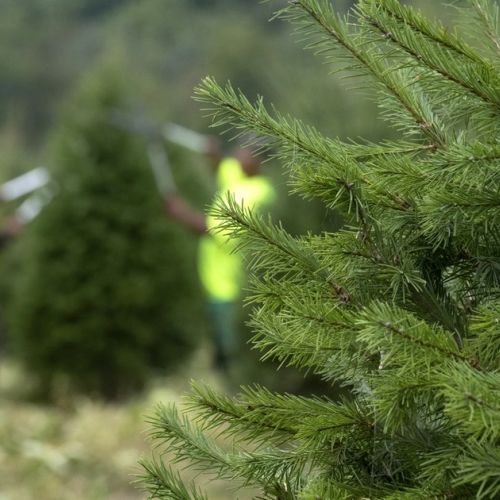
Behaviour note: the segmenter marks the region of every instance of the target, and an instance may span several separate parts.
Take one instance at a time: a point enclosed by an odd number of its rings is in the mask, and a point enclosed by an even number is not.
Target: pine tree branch
[[[220,432],[240,439],[248,440],[268,447],[270,443],[283,443],[295,437],[296,431],[292,425],[286,423],[288,419],[278,419],[276,414],[265,412],[254,411],[249,402],[241,395],[237,398],[231,398],[215,391],[206,385],[198,383],[192,383],[192,392],[188,399],[188,410],[196,414],[196,421],[200,422],[204,429],[215,429],[220,428]]]
[[[361,194],[355,185],[364,181],[354,158],[360,155],[364,157],[383,154],[387,150],[400,149],[398,145],[390,145],[385,148],[380,146],[371,148],[358,145],[348,145],[336,140],[327,139],[315,129],[296,120],[291,120],[275,110],[275,117],[271,116],[261,98],[253,105],[240,93],[236,93],[229,84],[224,89],[220,87],[210,78],[206,78],[196,90],[197,98],[203,102],[209,102],[216,106],[213,114],[214,126],[229,125],[237,129],[244,128],[265,136],[272,141],[265,148],[274,146],[280,149],[277,156],[294,165],[322,164],[334,172],[338,189],[338,199],[347,198],[347,206],[353,204],[355,213],[366,223],[366,211]],[[404,146],[410,152],[418,150],[417,146]]]
[[[263,311],[273,313],[286,311],[286,313],[295,318],[313,322],[320,326],[348,330],[352,325],[349,313],[342,308],[330,303],[331,293],[330,285],[321,287],[314,283],[310,286],[304,283],[295,283],[280,279],[273,279],[268,276],[257,278],[253,277],[250,282],[252,294],[247,303],[249,304],[258,303],[262,305]]]
[[[418,346],[426,349],[430,349],[435,350],[439,352],[447,357],[462,361],[468,363],[466,364],[471,364],[471,361],[466,357],[458,353],[441,347],[433,343],[422,340],[411,335],[403,329],[394,325],[389,322],[379,322],[379,326],[383,327],[385,329],[389,332],[413,343]]]
[[[421,203],[418,215],[423,234],[426,238],[436,248],[444,248],[454,241],[456,245],[463,245],[462,241],[473,239],[477,245],[483,242],[487,245],[494,245],[498,244],[499,234],[498,230],[500,213],[498,209],[500,201],[497,191],[493,189],[485,189],[483,198],[480,191],[472,193],[470,189],[463,192],[440,189],[430,193],[428,197]]]
[[[238,130],[244,128],[265,136],[272,141],[267,143],[266,148],[277,147],[280,151],[275,155],[289,164],[292,171],[292,183],[303,195],[318,196],[328,201],[328,206],[346,210],[346,214],[355,213],[356,219],[361,222],[364,232],[368,234],[373,221],[369,214],[365,194],[372,190],[371,181],[363,172],[363,163],[377,157],[382,157],[398,153],[410,156],[428,151],[434,151],[436,146],[405,143],[389,143],[381,145],[371,145],[349,144],[324,137],[315,129],[296,120],[291,120],[275,110],[275,117],[271,116],[260,99],[253,105],[241,94],[234,91],[230,85],[222,89],[211,78],[206,78],[196,90],[198,100],[216,105],[213,111],[214,126],[229,125]],[[402,210],[408,209],[408,202],[395,194],[386,187],[384,191],[375,193],[379,199],[387,198]]]
[[[492,15],[488,10],[490,6],[486,1],[482,0],[469,0],[472,4],[473,9],[476,11],[478,18],[485,28],[488,36],[497,52],[500,54],[500,37],[497,33]],[[491,9],[495,8],[494,4],[491,4]],[[496,13],[498,16],[498,7],[496,6]]]
[[[336,298],[342,303],[346,304],[351,301],[351,295],[343,286],[332,279],[331,275],[318,260],[313,251],[303,243],[290,236],[282,227],[275,226],[269,221],[265,224],[262,217],[240,204],[229,194],[226,200],[219,200],[210,214],[220,221],[216,231],[237,239],[237,249],[248,249],[252,251],[250,265],[255,268],[268,268],[267,263],[273,263],[276,272],[280,272],[277,261],[272,259],[273,255],[268,252],[271,248],[280,259],[285,258],[285,268],[289,273],[290,269],[289,263],[291,258],[297,264],[300,269],[312,278],[318,279],[329,284]]]
[[[400,142],[389,142],[376,145],[378,144],[360,144],[352,145],[345,143],[340,143],[346,150],[351,152],[353,158],[362,163],[378,156],[403,155],[415,156],[421,153],[432,152],[437,150],[436,146],[432,144],[420,144]]]
[[[282,395],[274,393],[260,387],[244,387],[243,392],[237,398],[230,400],[207,387],[198,385],[194,386],[194,393],[191,397],[189,407],[208,428],[226,424],[223,433],[231,435],[235,434],[267,446],[272,442],[280,443],[302,441],[301,448],[313,446],[320,442],[329,447],[334,442],[340,442],[346,439],[351,428],[358,427],[366,428],[370,433],[373,425],[370,417],[363,413],[360,407],[354,403],[345,402],[338,404],[327,399],[309,398],[287,394]]]
[[[397,0],[379,0],[378,5],[382,10],[384,10],[400,22],[411,27],[412,30],[424,36],[431,41],[454,53],[452,55],[462,57],[471,62],[482,65],[489,69],[493,69],[491,63],[485,59],[475,50],[461,39],[453,32],[446,28],[440,22],[433,22],[425,17],[412,6],[402,4]],[[361,11],[363,11],[363,6],[375,6],[372,0],[365,0],[361,4]]]
[[[309,466],[311,460],[317,452],[301,451],[297,449],[281,450],[276,449],[254,453],[242,451],[238,452],[226,453],[204,434],[200,429],[195,427],[184,417],[180,417],[174,405],[158,407],[155,417],[148,421],[154,426],[150,436],[160,444],[168,444],[168,450],[175,455],[174,462],[179,463],[185,461],[189,461],[201,472],[213,474],[218,478],[229,479],[241,478],[246,486],[252,485],[266,489],[271,488],[275,485],[286,483],[289,491],[295,491],[301,480],[302,474]]]
[[[484,499],[488,498],[492,499],[497,498],[500,494],[500,450],[498,446],[492,445],[486,445],[472,441],[468,446],[464,456],[460,457],[457,469],[457,474],[453,484],[457,485],[468,484],[479,485],[474,497],[480,499]]]
[[[500,407],[498,403],[500,399],[500,377],[498,373],[492,372],[480,372],[474,369],[466,368],[460,362],[446,371],[442,370],[438,377],[440,384],[440,392],[444,400],[444,411],[450,420],[460,425],[466,434],[473,437],[481,442],[495,443],[500,437]]]
[[[279,17],[288,18],[293,22],[301,22],[301,14],[306,14],[319,28],[326,40],[333,40],[343,48],[347,53],[373,76],[376,81],[380,82],[390,95],[396,99],[413,119],[418,126],[420,131],[429,139],[434,147],[442,146],[447,142],[446,138],[432,116],[428,116],[422,107],[417,105],[407,87],[407,83],[400,78],[397,72],[391,71],[380,63],[382,58],[380,54],[376,56],[365,48],[361,48],[361,44],[355,42],[353,36],[348,33],[346,26],[332,10],[328,3],[311,0],[289,0],[290,6],[277,13]],[[298,16],[294,15],[293,11],[298,11]]]
[[[475,369],[479,369],[476,359],[471,359],[461,353],[454,341],[451,332],[443,330],[436,326],[432,326],[401,309],[378,302],[374,302],[362,313],[355,324],[362,330],[357,339],[367,343],[372,351],[380,351],[386,353],[387,358],[391,352],[397,361],[397,354],[401,355],[404,351],[404,346],[411,346],[418,350],[423,349],[427,354],[421,352],[420,357],[427,363],[438,360],[442,361],[443,356],[453,361],[460,361]],[[388,338],[381,335],[382,331],[391,334]],[[390,339],[396,340],[397,338],[401,339],[398,343],[391,342]],[[433,350],[435,357],[428,357]]]
[[[187,485],[178,473],[169,468],[166,468],[162,461],[155,459],[141,461],[140,464],[144,469],[145,473],[141,481],[143,489],[150,493],[149,499],[168,500],[208,500],[207,496],[191,482]]]
[[[231,478],[234,472],[231,466],[231,460],[228,454],[226,453],[205,436],[199,429],[194,428],[188,420],[184,417],[180,417],[176,408],[173,404],[168,406],[158,406],[156,412],[155,416],[150,418],[148,422],[154,427],[151,433],[151,438],[161,443],[169,443],[169,450],[176,452],[175,462],[180,462],[185,460],[194,461],[201,470],[213,472],[219,477]]]
[[[489,370],[496,371],[500,370],[500,357],[497,355],[500,350],[500,301],[492,301],[483,305],[477,310],[471,319],[470,326],[470,330],[474,337],[469,340],[470,344],[469,348],[472,354],[478,358],[480,364],[484,366]]]
[[[297,331],[292,331],[290,323],[279,315],[266,313],[255,314],[249,324],[258,332],[252,337],[252,342],[256,348],[264,352],[262,359],[277,358],[282,365],[293,366],[306,369],[312,367],[315,373],[320,373],[329,360],[333,357],[337,359],[341,357],[334,354],[340,354],[341,350],[336,341],[324,333],[314,332],[309,341],[303,339],[304,335]],[[300,343],[296,336],[300,335]]]
[[[420,65],[424,64],[429,68],[495,108],[500,108],[500,82],[496,70],[492,67],[483,65],[479,66],[475,63],[457,62],[445,52],[441,51],[440,47],[429,44],[423,36],[419,37],[414,26],[407,24],[406,19],[399,17],[389,5],[398,11],[399,3],[395,4],[390,0],[385,0],[377,2],[369,1],[361,4],[360,11],[367,23],[379,31],[383,38],[389,40],[413,58]]]

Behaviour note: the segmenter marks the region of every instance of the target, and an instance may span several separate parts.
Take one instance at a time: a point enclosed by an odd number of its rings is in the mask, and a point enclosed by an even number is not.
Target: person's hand
[[[4,234],[8,235],[9,237],[13,237],[18,235],[22,230],[22,225],[20,221],[14,216],[10,216],[7,220],[4,226]]]
[[[201,235],[206,233],[207,230],[205,218],[204,214],[193,208],[181,196],[174,194],[166,196],[164,200],[165,211],[172,217],[197,234]]]
[[[168,214],[175,218],[177,218],[185,212],[186,207],[186,203],[184,199],[180,196],[175,194],[171,194],[165,198],[164,203],[165,208]]]

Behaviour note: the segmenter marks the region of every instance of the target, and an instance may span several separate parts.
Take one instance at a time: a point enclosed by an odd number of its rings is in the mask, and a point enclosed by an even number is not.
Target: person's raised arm
[[[207,233],[206,218],[204,214],[190,206],[180,195],[171,195],[165,198],[164,203],[165,209],[168,215],[169,215],[197,234],[202,235]]]

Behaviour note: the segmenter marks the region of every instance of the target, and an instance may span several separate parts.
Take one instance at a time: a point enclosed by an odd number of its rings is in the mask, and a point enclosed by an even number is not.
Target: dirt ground
[[[148,496],[132,482],[141,471],[137,463],[141,456],[150,456],[152,448],[147,436],[148,426],[145,422],[145,418],[159,402],[178,401],[189,388],[189,378],[202,379],[217,387],[224,387],[224,380],[211,370],[202,353],[182,374],[156,381],[148,391],[134,400],[123,404],[108,404],[80,398],[70,399],[52,406],[38,404],[21,397],[24,375],[16,365],[6,360],[0,360],[0,500],[128,500],[143,499]],[[195,480],[207,493],[209,498],[219,500],[253,498],[252,493],[236,492],[232,486],[221,482],[208,482],[207,478],[200,476]]]

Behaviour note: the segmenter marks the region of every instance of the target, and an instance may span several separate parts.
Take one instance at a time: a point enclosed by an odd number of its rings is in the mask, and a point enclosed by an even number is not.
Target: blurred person
[[[170,195],[165,198],[165,205],[167,213],[201,236],[198,257],[198,268],[200,279],[206,295],[214,334],[215,366],[223,371],[227,370],[236,351],[238,343],[235,324],[236,307],[244,280],[244,266],[242,256],[234,251],[235,241],[228,241],[227,236],[217,231],[218,220],[211,214],[217,199],[230,193],[238,203],[242,202],[248,207],[259,210],[274,199],[276,193],[270,182],[260,172],[261,163],[248,148],[240,147],[231,156],[223,157],[215,140],[210,140],[207,157],[214,171],[217,189],[215,198],[210,207],[208,216],[192,208],[180,195]]]

